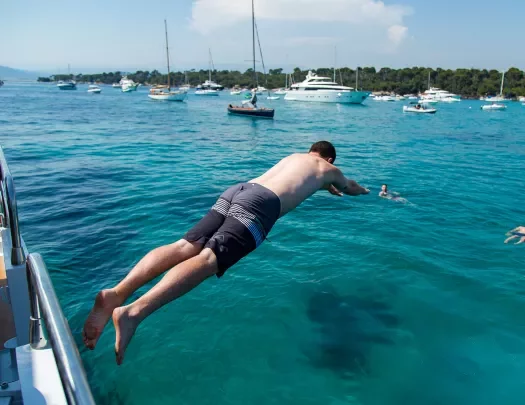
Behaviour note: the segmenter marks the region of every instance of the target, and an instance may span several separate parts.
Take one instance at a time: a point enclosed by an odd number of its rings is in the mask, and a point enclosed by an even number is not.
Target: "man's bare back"
[[[283,216],[294,209],[317,191],[323,189],[327,189],[332,192],[335,189],[329,188],[332,184],[336,189],[351,195],[367,194],[368,190],[359,186],[355,182],[347,180],[342,174],[340,170],[315,153],[308,153],[302,154],[298,153],[289,156],[283,159],[261,176],[250,181],[250,183],[257,183],[267,188],[275,193],[279,198],[281,202],[281,211],[280,216]]]
[[[139,324],[152,313],[164,305],[185,294],[213,274],[220,278],[227,269],[259,246],[266,238],[278,218],[292,210],[317,191],[323,189],[337,196],[367,194],[369,190],[348,179],[333,165],[336,155],[335,148],[328,141],[314,143],[307,154],[294,154],[285,158],[261,176],[247,183],[242,183],[232,186],[224,192],[206,215],[177,242],[157,248],[147,254],[115,288],[99,291],[93,308],[84,325],[83,338],[86,347],[93,350],[107,322],[112,317],[116,332],[115,349],[117,364],[122,364],[125,351]],[[124,305],[126,300],[137,290],[166,271],[165,277],[141,297],[129,305]]]

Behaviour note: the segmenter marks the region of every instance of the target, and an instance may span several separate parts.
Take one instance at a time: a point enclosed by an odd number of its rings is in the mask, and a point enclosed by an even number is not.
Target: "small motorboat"
[[[281,98],[278,96],[267,96],[267,99],[270,100],[277,100]]]
[[[488,111],[495,110],[504,110],[508,107],[506,105],[497,103],[493,103],[491,104],[484,105],[480,108],[483,110],[490,110]]]
[[[120,83],[113,83],[112,86],[112,88],[118,88],[120,89],[122,87]]]
[[[70,81],[60,81],[57,83],[57,87],[61,90],[75,90],[77,89],[76,82],[72,80],[68,80]]]
[[[403,106],[403,112],[415,113],[424,114],[434,114],[438,111],[434,108],[431,108],[419,103],[411,103],[407,106]]]
[[[93,94],[100,94],[102,90],[99,86],[95,85],[89,85],[87,92]]]
[[[279,95],[285,95],[287,94],[287,90],[285,89],[279,89],[275,91],[274,94]]]
[[[241,94],[241,90],[232,90],[230,93],[230,95],[239,95]]]
[[[246,116],[254,117],[259,118],[274,118],[275,109],[263,108],[257,108],[241,106],[234,106],[230,104],[227,109],[230,114]]]

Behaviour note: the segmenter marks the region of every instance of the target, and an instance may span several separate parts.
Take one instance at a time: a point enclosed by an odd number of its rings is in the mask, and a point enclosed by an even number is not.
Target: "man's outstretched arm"
[[[364,194],[367,194],[371,191],[360,185],[354,180],[348,179],[344,176],[340,170],[334,167],[331,173],[332,178],[331,183],[336,189],[345,194],[352,196],[356,196]]]

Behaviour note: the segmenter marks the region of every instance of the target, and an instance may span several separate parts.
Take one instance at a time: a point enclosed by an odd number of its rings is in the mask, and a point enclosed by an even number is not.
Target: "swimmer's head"
[[[387,190],[388,188],[387,184],[383,184],[381,187],[381,191],[385,192],[389,191]]]
[[[334,146],[330,142],[326,141],[318,141],[312,145],[309,151],[310,154],[315,154],[328,162],[333,164],[336,158],[336,151]]]

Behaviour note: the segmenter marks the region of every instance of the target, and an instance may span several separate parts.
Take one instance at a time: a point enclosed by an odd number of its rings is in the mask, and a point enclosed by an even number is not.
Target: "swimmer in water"
[[[388,186],[387,184],[383,184],[381,187],[381,192],[380,190],[379,196],[385,198],[389,196],[388,190]]]
[[[399,196],[400,195],[396,192],[392,193],[388,191],[388,186],[387,184],[383,184],[380,191],[379,196],[396,202],[403,203],[403,204],[408,203],[408,200]]]
[[[525,242],[525,226],[519,226],[514,229],[506,233],[506,237],[507,235],[509,237],[503,243],[507,243],[512,240],[519,238],[518,242],[514,243],[516,244],[520,244]]]

